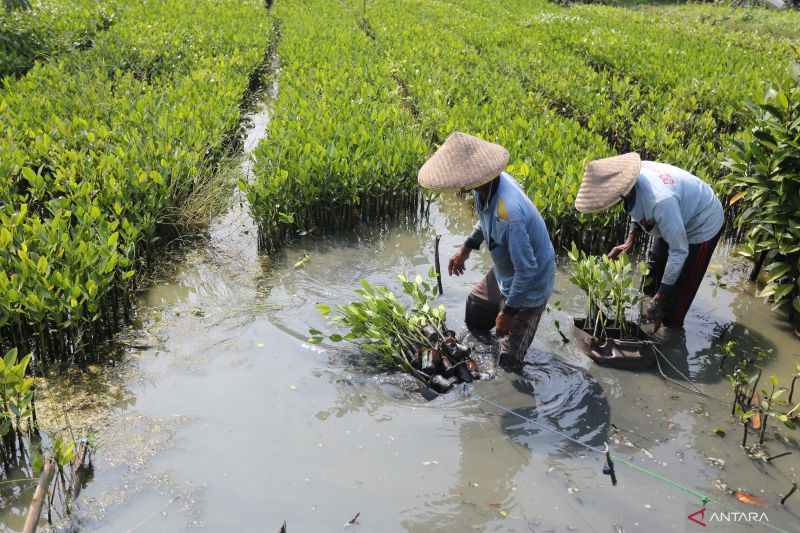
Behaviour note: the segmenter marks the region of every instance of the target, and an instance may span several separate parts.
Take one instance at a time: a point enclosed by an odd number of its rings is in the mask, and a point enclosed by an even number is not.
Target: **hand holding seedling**
[[[461,276],[465,271],[465,263],[471,253],[471,249],[463,245],[462,245],[458,252],[457,252],[449,259],[448,269],[449,275]]]

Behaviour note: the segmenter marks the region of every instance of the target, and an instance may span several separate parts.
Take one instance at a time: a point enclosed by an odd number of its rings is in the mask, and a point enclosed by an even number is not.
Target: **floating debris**
[[[301,259],[294,264],[293,266],[295,269],[299,269],[303,268],[308,264],[310,257],[309,253],[304,253]]]
[[[769,502],[763,498],[754,495],[744,491],[738,491],[733,494],[738,500],[744,503],[751,505],[765,507],[769,506]]]
[[[360,515],[360,512],[357,512],[355,516],[349,521],[344,524],[343,528],[346,528],[357,523],[357,521]]]

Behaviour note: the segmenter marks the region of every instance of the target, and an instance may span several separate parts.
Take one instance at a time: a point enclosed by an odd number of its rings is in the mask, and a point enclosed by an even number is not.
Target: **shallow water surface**
[[[615,455],[744,511],[766,511],[772,526],[800,532],[800,493],[783,508],[775,504],[800,472],[797,434],[768,440],[770,453],[794,452],[771,465],[746,458],[738,446],[742,431],[729,415],[731,388],[718,368],[723,343],[735,338],[739,350],[775,349],[768,368],[786,382],[800,351],[793,329],[752,294],[745,265],[731,259],[728,248],[719,249],[689,316],[685,332],[662,332],[662,349],[674,365],[717,400],[698,396],[665,381],[654,371],[630,372],[599,367],[557,334],[554,319],[569,337],[569,316],[582,313],[584,302],[560,266],[550,309],[543,318],[523,376],[501,372],[493,381],[476,383],[470,390],[521,415],[524,419],[456,391],[429,402],[357,364],[346,346],[313,346],[304,342],[309,328],[329,329],[313,306],[350,301],[361,278],[397,289],[396,274],[424,274],[432,262],[434,235],[441,232],[444,262],[469,232],[474,219],[470,206],[454,196],[434,204],[429,221],[389,224],[348,233],[304,238],[277,255],[260,256],[255,247],[255,228],[241,205],[212,226],[210,242],[179,260],[170,273],[140,296],[140,331],[150,347],[129,351],[125,371],[108,378],[108,402],[97,401],[95,430],[102,445],[94,457],[95,477],[61,527],[114,531],[164,531],[203,526],[208,531],[277,530],[285,520],[289,531],[338,531],[359,512],[351,531],[685,531],[687,513],[701,506],[698,498],[617,463],[618,486],[602,473],[602,457],[540,427],[539,423],[597,448],[607,442]],[[463,306],[468,290],[490,267],[488,253],[472,254],[465,277],[445,277],[442,302],[448,309],[450,326],[462,330]],[[746,506],[719,488],[744,489],[771,502],[765,509]],[[2,510],[6,530],[20,530],[23,508]],[[311,257],[304,269],[292,268],[305,252]],[[745,528],[731,524],[727,532]]]

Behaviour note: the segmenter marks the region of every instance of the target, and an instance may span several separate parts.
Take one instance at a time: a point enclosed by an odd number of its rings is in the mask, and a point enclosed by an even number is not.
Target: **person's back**
[[[684,170],[668,164],[642,160],[640,174],[640,179],[637,185],[637,194],[641,194],[641,198],[631,215],[634,220],[650,220],[656,218],[655,213],[660,208],[666,211],[668,202],[676,202],[689,244],[703,242],[715,236],[719,231],[724,221],[722,205],[709,185],[699,178]],[[661,234],[656,230],[656,237]]]
[[[503,172],[500,176],[500,183],[494,197],[490,199],[488,209],[484,209],[476,192],[476,205],[485,235],[492,237],[487,242],[493,261],[498,284],[502,292],[508,295],[517,307],[533,307],[543,304],[552,291],[555,270],[554,251],[545,222],[533,203],[520,186],[509,174]],[[522,254],[531,253],[530,262],[530,276],[516,272],[512,258],[514,244],[521,245],[524,239],[530,244],[529,250],[521,250]],[[512,287],[515,278],[520,286]],[[522,290],[525,294],[514,294]]]

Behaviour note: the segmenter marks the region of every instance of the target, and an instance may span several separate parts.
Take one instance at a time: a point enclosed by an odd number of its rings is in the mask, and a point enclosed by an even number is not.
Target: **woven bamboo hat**
[[[418,180],[421,186],[436,191],[448,191],[471,190],[487,183],[497,177],[506,167],[509,161],[509,152],[501,146],[458,131],[451,134],[427,162],[421,168],[418,175]]]
[[[634,152],[592,161],[588,164],[575,201],[575,208],[582,213],[591,213],[605,209],[612,206],[630,192],[639,176],[641,164],[640,156]]]

